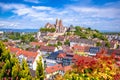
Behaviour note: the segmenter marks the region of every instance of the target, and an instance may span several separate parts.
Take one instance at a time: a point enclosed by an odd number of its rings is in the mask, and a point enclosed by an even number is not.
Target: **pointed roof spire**
[[[57,17],[56,22],[56,26],[59,26],[59,22]]]

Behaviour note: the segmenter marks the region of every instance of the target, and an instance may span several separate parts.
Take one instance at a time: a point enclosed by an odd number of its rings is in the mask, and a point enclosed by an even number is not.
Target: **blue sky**
[[[83,27],[90,27],[94,29],[110,31],[120,31],[120,0],[0,0],[0,28],[9,28],[22,29],[26,28],[35,29],[39,29],[40,27],[44,27],[44,26],[47,22],[54,23],[55,23],[56,18],[64,20],[63,21],[64,26],[75,25],[73,26],[79,25]]]

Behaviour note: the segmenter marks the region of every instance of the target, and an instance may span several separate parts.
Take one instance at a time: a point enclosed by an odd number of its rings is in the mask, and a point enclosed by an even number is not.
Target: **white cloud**
[[[120,19],[120,9],[118,8],[113,8],[109,7],[103,8],[87,7],[71,6],[66,6],[66,7],[61,9],[57,9],[52,7],[42,6],[33,6],[29,7],[25,5],[21,4],[7,4],[1,5],[0,3],[0,5],[3,9],[10,10],[15,14],[13,18],[12,16],[8,22],[4,21],[3,23],[1,22],[0,21],[0,26],[8,26],[10,27],[14,26],[14,28],[40,28],[40,27],[45,25],[45,23],[49,22],[51,23],[55,23],[55,19],[58,18],[59,18],[63,20],[63,24],[68,26],[72,24],[75,25],[79,25],[88,27],[92,27],[97,29],[101,29],[101,27],[105,27],[102,29],[111,29],[115,30],[119,28],[118,27],[120,28],[120,23],[119,25]]]
[[[1,6],[3,10],[7,10],[16,9],[20,9],[21,7],[21,9],[25,7],[26,7],[26,5],[20,4],[10,4],[0,3],[0,8]]]
[[[41,2],[38,0],[24,0],[25,2],[36,3],[36,4]]]
[[[32,6],[33,9],[40,10],[53,10],[53,8],[44,6]]]
[[[29,8],[23,8],[21,9],[22,8],[14,10],[12,11],[19,16],[20,16],[32,13],[34,12]]]
[[[74,11],[80,13],[80,14],[86,14],[86,16],[89,16],[89,17],[120,18],[120,15],[119,15],[120,14],[120,9],[117,9],[117,8],[93,8],[93,7],[91,8],[91,7],[74,7],[74,6],[70,6],[69,8]],[[85,16],[85,15],[84,16]]]

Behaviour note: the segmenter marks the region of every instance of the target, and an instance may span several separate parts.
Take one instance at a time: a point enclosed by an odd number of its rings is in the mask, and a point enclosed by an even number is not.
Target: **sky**
[[[44,26],[47,22],[51,22],[49,23],[54,24],[57,18],[60,19],[62,19],[64,27],[65,26],[70,26],[71,24],[74,26],[91,27],[92,29],[96,29],[102,31],[120,31],[120,0],[0,0],[0,28],[4,28],[23,29],[39,29],[40,27],[44,27]]]

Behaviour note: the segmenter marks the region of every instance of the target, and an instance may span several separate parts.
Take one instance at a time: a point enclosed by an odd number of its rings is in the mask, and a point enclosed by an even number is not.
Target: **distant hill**
[[[0,31],[9,32],[38,32],[40,30],[38,29],[9,29],[4,28],[0,29]]]

